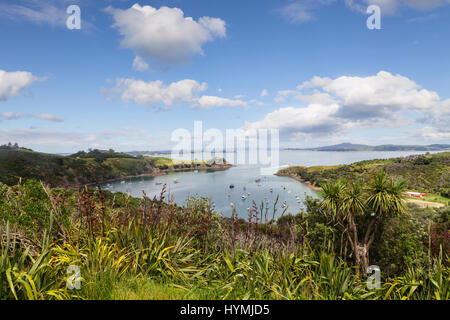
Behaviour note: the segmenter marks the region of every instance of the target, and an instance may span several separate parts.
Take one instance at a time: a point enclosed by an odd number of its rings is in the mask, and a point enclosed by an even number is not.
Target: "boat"
[[[194,170],[194,173],[198,173],[199,171],[198,170]]]
[[[234,185],[232,184],[228,187],[231,189],[235,188],[234,187]]]
[[[155,185],[161,185],[163,183],[161,182],[156,182]]]
[[[176,179],[174,179],[173,182],[174,183],[176,184],[180,182]]]
[[[262,180],[259,178],[254,181],[257,183],[258,183]]]
[[[246,198],[245,194],[244,196],[243,194],[241,197],[242,200],[245,200]]]

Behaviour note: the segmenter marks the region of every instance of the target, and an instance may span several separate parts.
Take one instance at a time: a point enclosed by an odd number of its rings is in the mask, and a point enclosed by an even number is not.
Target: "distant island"
[[[393,144],[373,146],[361,144],[343,143],[335,145],[321,147],[309,148],[284,148],[283,150],[289,151],[290,150],[316,151],[375,151],[445,151],[450,150],[450,144],[442,144],[420,145],[393,145]]]

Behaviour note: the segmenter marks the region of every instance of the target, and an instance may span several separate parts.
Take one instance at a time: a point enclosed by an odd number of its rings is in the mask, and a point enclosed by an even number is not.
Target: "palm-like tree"
[[[378,228],[382,221],[393,215],[406,213],[403,197],[403,192],[405,185],[404,181],[388,179],[384,170],[375,174],[364,190],[361,181],[357,181],[349,184],[342,180],[335,183],[323,184],[323,199],[322,208],[328,213],[332,213],[331,217],[336,221],[337,225],[341,227],[342,231],[346,234],[355,259],[355,263],[358,268],[358,273],[366,272],[369,265],[369,250],[373,243]],[[362,227],[358,228],[356,220],[358,215],[366,216],[370,221],[364,233],[364,237],[360,239],[358,232]]]

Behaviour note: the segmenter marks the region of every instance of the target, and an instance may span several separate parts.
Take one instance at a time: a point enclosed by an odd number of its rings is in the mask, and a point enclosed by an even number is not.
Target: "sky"
[[[419,144],[450,143],[450,0],[160,0],[156,1],[98,0],[24,0],[10,1],[0,0],[0,144],[11,142],[42,152],[69,153],[90,148],[113,149],[120,151],[145,150],[168,150],[173,146],[172,133],[179,128],[194,131],[194,121],[202,121],[203,130],[217,129],[224,133],[228,129],[256,130],[279,129],[281,147],[315,147],[347,142],[375,145],[384,144]],[[369,4],[380,7],[381,29],[369,29],[367,25]],[[75,22],[66,11],[71,4],[80,7],[80,29],[69,29],[66,21]]]

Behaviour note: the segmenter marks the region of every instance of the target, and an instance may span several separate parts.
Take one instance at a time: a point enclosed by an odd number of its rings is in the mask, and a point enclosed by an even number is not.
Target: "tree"
[[[323,193],[323,198],[322,207],[329,218],[334,220],[336,224],[346,236],[350,245],[358,271],[358,275],[362,272],[366,272],[369,265],[369,252],[374,240],[379,226],[390,217],[399,214],[404,214],[407,212],[403,200],[403,192],[405,185],[404,181],[388,179],[383,169],[374,175],[364,190],[362,181],[358,181],[349,183],[345,180],[341,179],[336,182],[322,185]]]

